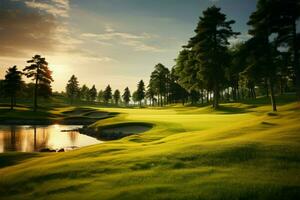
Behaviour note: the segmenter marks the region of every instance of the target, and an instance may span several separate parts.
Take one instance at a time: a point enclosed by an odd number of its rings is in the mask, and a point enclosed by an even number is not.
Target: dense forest
[[[269,96],[273,111],[276,111],[276,96],[288,92],[295,92],[298,100],[300,100],[300,74],[299,57],[300,35],[297,31],[297,23],[300,13],[300,2],[295,0],[275,0],[269,1],[259,0],[257,4],[257,10],[251,14],[248,23],[250,28],[248,33],[251,37],[246,41],[234,43],[228,42],[232,38],[237,37],[240,33],[233,31],[232,26],[236,21],[227,18],[220,8],[213,6],[206,9],[202,14],[196,27],[194,37],[190,38],[180,51],[174,65],[169,68],[160,63],[155,66],[147,86],[143,80],[138,81],[136,90],[131,92],[128,87],[114,90],[109,84],[105,89],[97,90],[94,84],[90,89],[85,83],[81,87],[78,79],[74,74],[68,81],[65,92],[59,94],[67,98],[70,104],[83,103],[81,102],[111,104],[118,106],[162,106],[176,103],[189,104],[211,104],[216,110],[220,103],[253,99],[259,96]],[[52,94],[51,83],[53,79],[46,60],[38,54],[26,62],[30,65],[19,71],[16,65],[8,69],[4,80],[0,80],[0,98],[4,101],[10,100],[11,108],[16,105],[17,99],[33,99],[34,111],[38,106],[37,97],[50,98]],[[32,79],[33,83],[24,83],[22,76]]]

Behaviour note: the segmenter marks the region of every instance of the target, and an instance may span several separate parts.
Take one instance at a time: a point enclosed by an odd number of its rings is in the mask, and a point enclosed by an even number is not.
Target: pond
[[[27,152],[36,152],[41,151],[45,149],[62,150],[66,151],[81,147],[96,144],[103,142],[93,137],[81,134],[76,130],[82,126],[72,125],[50,125],[48,126],[0,126],[0,152],[14,151]]]

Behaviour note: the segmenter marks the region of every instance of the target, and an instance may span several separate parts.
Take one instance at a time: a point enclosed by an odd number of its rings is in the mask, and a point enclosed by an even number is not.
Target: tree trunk
[[[274,91],[274,84],[272,79],[269,80],[270,90],[271,99],[272,109],[273,111],[277,111],[276,102]]]
[[[265,80],[265,85],[266,93],[266,97],[269,97],[269,91],[268,87],[269,87],[267,80]]]
[[[236,88],[237,96],[237,100],[240,100],[240,94],[239,89],[239,85],[237,85]]]
[[[34,149],[36,152],[37,148],[37,137],[36,126],[32,127],[34,128]]]
[[[207,89],[206,94],[206,103],[210,102],[209,101],[209,91]]]
[[[214,95],[213,93],[214,97],[213,102],[213,106],[216,110],[219,106],[219,89],[217,83],[214,87]]]
[[[34,112],[36,112],[37,108],[37,94],[38,90],[37,92],[38,88],[38,77],[36,77],[35,87],[34,92]]]
[[[205,90],[201,89],[201,104],[205,103],[204,102],[204,91]]]

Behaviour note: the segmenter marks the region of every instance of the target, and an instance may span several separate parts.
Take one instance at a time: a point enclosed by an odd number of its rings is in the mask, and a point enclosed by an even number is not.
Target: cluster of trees
[[[88,88],[84,83],[84,85],[80,87],[78,79],[75,75],[72,75],[68,82],[66,86],[66,96],[70,99],[70,103],[72,104],[76,102],[80,102],[84,101],[92,103],[95,102],[99,102],[107,104],[112,103],[116,105],[120,105],[121,101],[126,105],[128,105],[131,99],[131,95],[130,91],[128,87],[125,88],[123,93],[121,97],[121,93],[117,88],[113,93],[113,91],[110,85],[109,85],[104,89],[106,90],[100,90],[98,93],[94,84],[91,88]]]
[[[45,98],[49,98],[52,93],[51,83],[53,82],[52,73],[49,69],[47,61],[39,55],[36,55],[26,62],[30,65],[25,67],[22,71],[18,70],[17,66],[10,67],[6,72],[5,79],[0,81],[0,89],[1,93],[0,96],[10,98],[11,109],[13,109],[16,104],[16,100],[17,96],[25,98],[31,98],[33,95],[33,108],[36,112],[38,105],[38,97],[41,96]],[[23,81],[22,76],[25,76],[33,81],[33,83],[29,83],[27,84]]]
[[[251,14],[248,24],[251,27],[249,31],[251,38],[244,42],[237,43],[233,45],[229,43],[229,39],[237,36],[240,33],[232,31],[232,24],[235,24],[234,20],[227,20],[226,15],[221,12],[220,8],[213,6],[204,11],[195,30],[195,36],[190,39],[180,52],[176,60],[176,64],[170,71],[161,64],[156,65],[154,70],[151,75],[146,96],[153,104],[162,105],[179,101],[180,99],[183,103],[188,100],[192,103],[201,102],[212,102],[213,108],[218,108],[220,99],[224,101],[231,100],[235,101],[247,98],[256,98],[257,94],[270,96],[273,111],[277,111],[276,104],[276,93],[282,93],[288,91],[296,91],[297,97],[300,101],[300,74],[299,57],[300,35],[296,31],[296,24],[300,14],[300,1],[294,0],[259,0],[257,3],[257,10]]]

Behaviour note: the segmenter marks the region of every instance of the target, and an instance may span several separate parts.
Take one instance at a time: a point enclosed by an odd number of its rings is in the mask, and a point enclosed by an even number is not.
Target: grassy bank
[[[237,103],[223,104],[219,111],[214,111],[209,107],[184,107],[175,105],[164,108],[127,109],[117,108],[101,108],[100,112],[119,113],[118,115],[94,123],[92,127],[99,127],[112,126],[119,123],[147,123],[155,125],[149,130],[142,134],[133,135],[122,139],[88,147],[60,154],[23,154],[7,153],[0,155],[0,161],[9,160],[8,164],[2,166],[0,170],[0,188],[1,198],[8,200],[14,199],[296,199],[300,198],[300,105],[296,103],[281,104],[276,114],[269,112],[271,106],[260,103],[255,104],[244,103]],[[69,107],[50,112],[58,115],[72,111]]]

